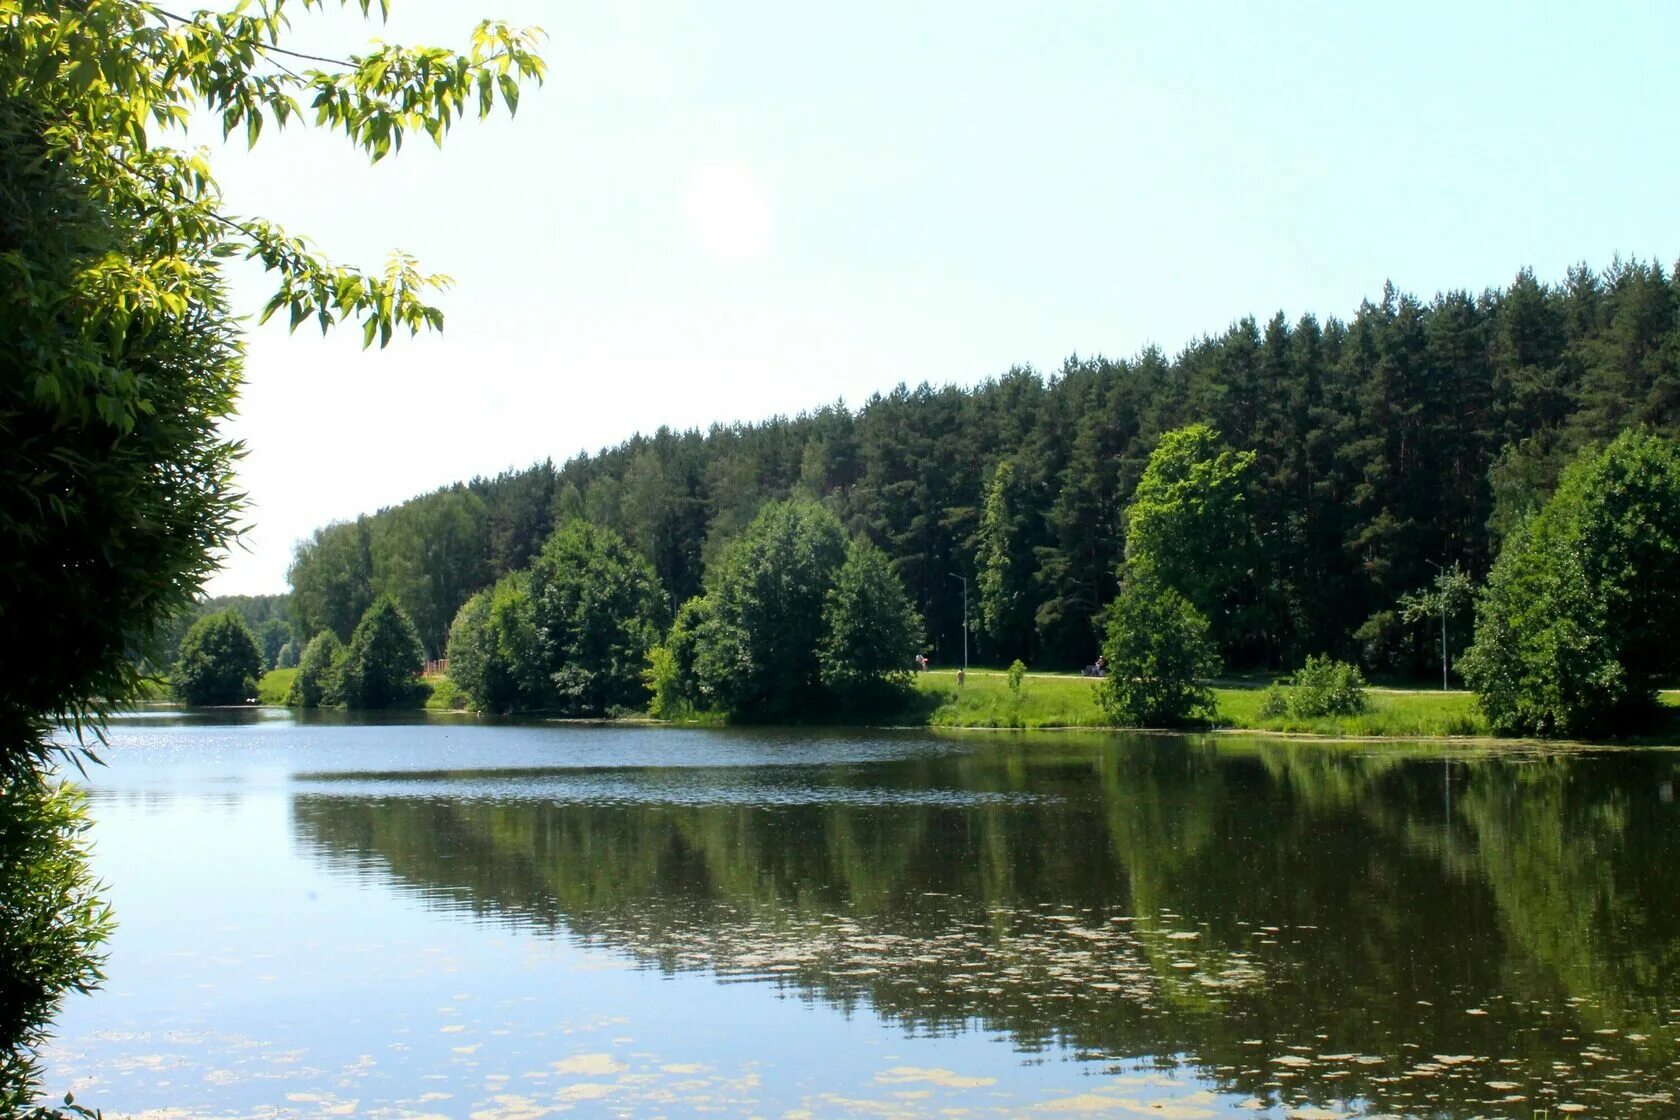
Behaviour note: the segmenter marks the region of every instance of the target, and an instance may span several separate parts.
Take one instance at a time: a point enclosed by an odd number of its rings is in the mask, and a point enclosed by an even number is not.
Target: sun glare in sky
[[[744,166],[731,160],[700,165],[689,173],[685,195],[685,207],[691,238],[705,253],[722,262],[734,263],[759,257],[765,252],[773,231],[774,217],[768,193],[760,181]]]

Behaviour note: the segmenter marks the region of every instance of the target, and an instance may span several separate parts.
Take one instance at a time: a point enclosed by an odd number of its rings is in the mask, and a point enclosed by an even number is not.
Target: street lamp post
[[[965,677],[968,664],[968,619],[969,615],[968,596],[968,580],[965,576],[952,573],[948,573],[951,577],[960,580],[963,586],[963,613],[962,624],[963,646],[963,673]]]

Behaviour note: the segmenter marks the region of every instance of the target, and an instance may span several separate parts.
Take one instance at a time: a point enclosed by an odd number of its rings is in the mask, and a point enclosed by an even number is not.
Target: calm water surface
[[[1667,752],[1441,752],[1169,737],[770,732],[426,722],[374,724],[255,711],[224,716],[136,715],[114,725],[107,766],[90,772],[97,855],[120,921],[103,991],[67,1003],[50,1057],[49,1088],[116,1112],[169,1116],[435,1116],[519,1120],[547,1115],[988,1116],[1036,1113],[1213,1117],[1680,1115],[1680,755]]]

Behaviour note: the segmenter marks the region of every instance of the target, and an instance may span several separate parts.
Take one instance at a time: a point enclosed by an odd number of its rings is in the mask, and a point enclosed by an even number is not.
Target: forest
[[[968,580],[971,658],[1060,669],[1092,662],[1127,545],[1125,512],[1163,435],[1192,424],[1207,424],[1224,446],[1245,453],[1236,495],[1255,539],[1229,575],[1238,600],[1220,644],[1228,668],[1291,668],[1313,653],[1352,659],[1378,675],[1422,677],[1440,674],[1440,624],[1402,607],[1455,568],[1480,583],[1508,533],[1555,490],[1560,470],[1580,452],[1635,426],[1673,435],[1680,410],[1680,268],[1620,260],[1599,272],[1580,265],[1553,283],[1522,270],[1504,290],[1444,292],[1427,301],[1387,286],[1348,317],[1244,318],[1169,355],[1153,346],[1128,359],[1071,357],[1051,376],[1020,366],[973,387],[901,385],[854,408],[838,401],[792,417],[637,435],[612,448],[454,485],[357,519],[324,526],[298,547],[289,575],[291,625],[298,638],[329,629],[345,641],[371,602],[388,595],[412,618],[429,657],[443,656],[452,619],[471,595],[534,563],[551,531],[575,517],[615,532],[650,564],[672,610],[703,591],[708,573],[766,503],[798,497],[820,501],[852,536],[883,549],[925,624],[930,656],[946,665],[962,658],[964,583]],[[1471,640],[1468,598],[1447,622],[1452,656]]]

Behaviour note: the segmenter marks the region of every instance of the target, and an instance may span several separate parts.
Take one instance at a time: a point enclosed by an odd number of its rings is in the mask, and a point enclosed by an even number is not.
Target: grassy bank
[[[1001,671],[975,669],[968,671],[965,684],[958,686],[956,672],[938,670],[917,674],[914,680],[919,721],[935,727],[1047,728],[1107,726],[1108,720],[1096,699],[1093,679],[1070,675],[1027,674],[1017,695],[1009,688],[1007,675]]]
[[[422,677],[421,682],[427,690],[423,706],[427,711],[465,711],[468,706],[468,699],[447,675],[434,674]]]
[[[423,691],[418,706],[437,711],[459,711],[467,708],[466,698],[446,675],[433,675],[420,678]],[[296,668],[271,670],[263,674],[258,683],[258,700],[260,704],[272,706],[287,706],[292,684],[298,672]]]
[[[1367,710],[1355,716],[1332,716],[1304,719],[1287,716],[1263,717],[1260,712],[1264,697],[1263,687],[1216,688],[1220,725],[1235,728],[1345,737],[1393,737],[1397,738],[1487,736],[1493,733],[1477,707],[1474,694],[1466,691],[1367,689]]]
[[[1068,728],[1108,728],[1110,724],[1097,699],[1096,680],[1072,674],[1028,673],[1018,693],[1010,689],[1006,672],[993,669],[971,669],[960,687],[955,670],[936,670],[914,675],[911,701],[899,711],[849,719],[836,718],[830,722],[961,728],[1047,729]],[[1347,738],[1439,738],[1492,737],[1471,692],[1380,687],[1367,689],[1368,710],[1356,716],[1307,719],[1260,715],[1269,678],[1258,677],[1219,682],[1214,691],[1217,708],[1216,728]],[[446,675],[424,677],[426,711],[466,711],[467,699]],[[284,704],[296,669],[270,671],[259,682],[263,704]],[[1680,691],[1666,691],[1660,696],[1665,705],[1676,710],[1676,728],[1638,742],[1680,743]],[[676,722],[717,726],[728,722],[721,716],[701,714]]]
[[[283,706],[287,704],[290,691],[298,670],[294,668],[271,670],[263,674],[258,683],[258,699],[260,704],[272,706]]]
[[[916,676],[915,687],[928,725],[942,727],[1050,728],[1108,726],[1108,720],[1096,698],[1095,680],[1074,675],[1027,674],[1018,695],[1010,690],[1005,673],[993,670],[971,670],[959,688],[955,671],[933,671]],[[1489,730],[1470,692],[1390,689],[1369,689],[1367,711],[1357,716],[1301,720],[1288,717],[1264,717],[1260,715],[1265,681],[1214,688],[1220,727],[1345,737],[1435,737],[1488,735]]]

